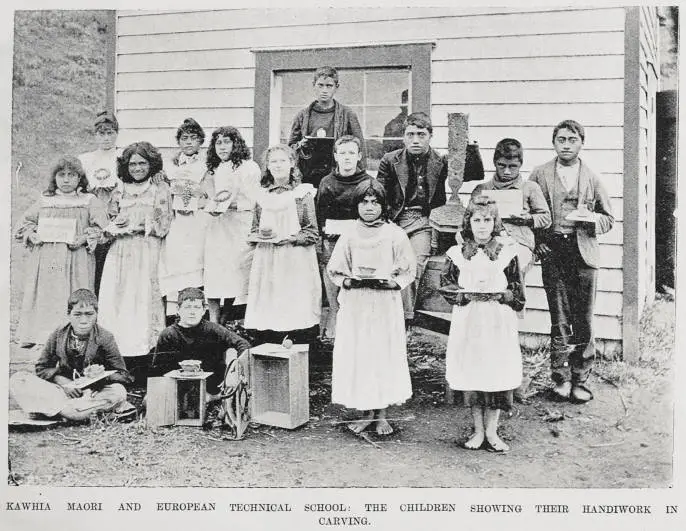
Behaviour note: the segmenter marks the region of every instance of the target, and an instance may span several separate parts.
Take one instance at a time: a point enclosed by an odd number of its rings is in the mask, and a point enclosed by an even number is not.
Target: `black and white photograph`
[[[228,511],[276,512],[242,524],[251,528],[306,519],[302,529],[359,525],[386,529],[371,493],[416,492],[395,510],[394,528],[429,524],[437,512],[509,512],[506,488],[541,492],[548,511],[528,503],[523,512],[575,514],[660,513],[647,528],[676,526],[677,447],[676,294],[679,47],[679,6],[354,4],[314,6],[113,6],[71,9],[15,6],[7,15],[8,88],[6,278],[7,487],[3,487],[3,517],[21,524],[21,502],[51,503],[22,493],[56,488],[70,502],[70,489],[107,497],[109,508],[72,504],[70,511],[124,511],[119,503],[173,487],[191,487],[173,512],[214,511],[213,503],[238,487],[242,503],[258,505]],[[296,499],[311,489],[330,502],[319,507],[277,502],[281,491]],[[357,494],[357,505],[334,504],[326,488]],[[250,492],[270,492],[275,502],[260,508]],[[639,506],[639,490],[669,493]],[[570,506],[569,491],[585,500]],[[608,503],[592,491],[608,492]]]

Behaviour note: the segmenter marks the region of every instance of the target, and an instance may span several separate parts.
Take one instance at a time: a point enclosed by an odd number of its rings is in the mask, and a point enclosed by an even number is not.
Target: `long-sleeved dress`
[[[361,410],[382,409],[390,405],[405,402],[412,393],[407,357],[406,338],[401,290],[362,288],[340,289],[338,300],[339,308],[333,356],[332,402]],[[370,227],[359,221],[355,228],[339,237],[328,265],[328,272],[333,282],[340,288],[346,278],[356,278],[360,267],[374,268],[376,277],[394,280],[402,289],[415,280],[416,260],[408,238],[403,230],[391,223]]]
[[[117,198],[119,216],[129,217],[123,233],[114,234],[115,239],[108,253],[101,283],[99,301],[99,322],[114,334],[123,356],[128,357],[146,355],[156,344],[158,336],[165,326],[165,315],[158,277],[159,258],[162,239],[167,235],[172,217],[170,189],[166,183],[154,184],[148,181],[142,183],[125,183],[123,189],[123,194]]]
[[[66,322],[66,303],[72,291],[82,288],[94,289],[95,260],[92,251],[103,229],[108,222],[105,204],[91,194],[77,192],[73,194],[62,194],[58,191],[54,196],[43,196],[26,211],[16,235],[31,249],[25,268],[25,283],[19,327],[19,338],[21,342],[43,344],[55,329]],[[65,243],[48,241],[34,247],[28,240],[29,236],[38,230],[39,223],[42,218],[75,219],[75,237],[79,238],[88,233],[89,244],[73,250]]]
[[[229,203],[225,213],[210,218],[205,235],[204,276],[204,290],[207,298],[235,298],[234,304],[246,304],[249,278],[254,248],[248,244],[247,239],[250,232],[256,196],[260,189],[260,168],[253,160],[245,160],[236,169],[231,162],[221,163],[206,179],[206,189],[211,200],[223,196]]]
[[[294,242],[281,245],[264,242],[256,243],[250,275],[247,306],[244,324],[246,328],[261,330],[288,331],[309,328],[319,324],[321,312],[321,284],[315,247],[319,237],[314,202],[315,188],[309,184],[300,184],[295,187],[274,185],[266,189],[262,189],[258,195],[253,220],[251,234],[259,235],[260,229],[271,228],[276,238],[294,237]]]
[[[168,233],[162,244],[159,265],[159,281],[162,294],[166,296],[168,301],[176,302],[177,292],[187,287],[199,287],[203,284],[205,232],[209,216],[200,209],[199,200],[204,194],[202,184],[206,169],[201,157],[197,156],[189,161],[164,166],[171,183],[172,206],[173,216]],[[175,313],[175,305],[170,304],[167,309],[169,313]],[[190,202],[194,203],[195,210],[191,210]]]
[[[516,242],[508,237],[495,237],[484,246],[478,246],[472,241],[466,241],[461,245],[451,247],[446,254],[448,258],[441,279],[442,292],[446,299],[454,305],[446,353],[446,378],[451,389],[468,392],[495,393],[496,397],[478,398],[478,404],[506,410],[511,404],[511,391],[521,385],[522,373],[521,352],[519,342],[517,313],[525,306],[518,263]],[[507,293],[505,301],[468,301],[458,290],[469,292]],[[468,405],[477,405],[477,403],[468,400]],[[507,397],[500,392],[510,392]]]

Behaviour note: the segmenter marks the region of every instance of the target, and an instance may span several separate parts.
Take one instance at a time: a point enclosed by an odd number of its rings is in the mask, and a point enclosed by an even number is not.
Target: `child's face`
[[[215,150],[219,158],[224,162],[228,161],[231,155],[233,148],[233,142],[230,137],[226,136],[220,136],[216,138],[215,146]]]
[[[358,205],[358,214],[363,221],[372,222],[376,220],[381,216],[382,210],[382,206],[375,196],[367,195]]]
[[[561,128],[557,133],[553,142],[555,150],[559,159],[564,163],[573,164],[576,160],[583,145],[583,142],[578,134],[566,128]]]
[[[327,104],[333,100],[336,91],[338,87],[334,79],[330,77],[320,77],[314,82],[315,94],[316,100],[321,104]]]
[[[487,212],[481,211],[477,211],[470,217],[470,226],[475,239],[479,243],[484,243],[491,239],[494,227],[494,223],[495,221],[493,216]]]
[[[186,328],[193,327],[199,324],[205,312],[205,305],[203,300],[197,299],[188,299],[183,301],[178,309],[179,321],[179,325]]]
[[[135,181],[140,182],[144,180],[148,175],[150,168],[150,164],[145,158],[138,154],[131,155],[128,165],[128,170],[130,175]]]
[[[79,173],[69,168],[63,168],[55,174],[56,185],[59,190],[64,193],[71,193],[77,190],[80,179]]]
[[[196,154],[199,150],[202,142],[200,136],[193,133],[183,132],[180,136],[178,142],[182,152],[186,155],[189,156]]]
[[[96,132],[96,136],[98,147],[102,150],[109,150],[114,148],[116,144],[116,140],[118,135],[117,131],[112,127],[108,125],[102,125],[97,128]]]
[[[267,162],[268,169],[276,181],[283,182],[290,180],[290,172],[293,167],[293,163],[288,155],[283,150],[275,150],[270,153]]]
[[[85,303],[77,303],[71,310],[68,315],[71,326],[77,336],[82,337],[88,336],[96,323],[97,319],[97,312],[93,306]]]
[[[508,182],[517,179],[522,163],[516,159],[508,159],[504,157],[499,157],[495,162],[496,175],[497,175],[499,181],[504,182]]]
[[[335,160],[338,166],[339,172],[341,175],[346,176],[354,174],[357,169],[357,165],[361,158],[358,146],[355,142],[346,142],[348,143],[343,143],[338,146],[334,155]]]
[[[405,130],[403,139],[406,148],[412,155],[417,155],[425,153],[429,150],[432,134],[425,128],[420,128],[414,125],[408,125]]]

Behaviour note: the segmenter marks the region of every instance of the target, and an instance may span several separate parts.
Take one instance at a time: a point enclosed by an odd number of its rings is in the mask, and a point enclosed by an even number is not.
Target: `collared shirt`
[[[578,185],[578,179],[580,168],[580,163],[578,159],[572,166],[565,166],[559,163],[559,160],[556,164],[556,171],[560,178],[567,192],[569,192]]]
[[[84,367],[84,357],[87,345],[90,339],[90,335],[86,338],[81,338],[77,336],[71,328],[70,328],[67,339],[66,352],[70,367],[78,372],[82,374]]]
[[[196,153],[190,156],[185,154],[186,153],[181,152],[178,157],[178,164],[179,166],[192,163],[198,160],[199,154],[200,153]]]

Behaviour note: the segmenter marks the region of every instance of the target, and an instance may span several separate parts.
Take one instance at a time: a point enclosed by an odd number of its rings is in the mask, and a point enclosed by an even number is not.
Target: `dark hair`
[[[384,220],[388,221],[387,203],[386,196],[386,191],[383,185],[374,178],[369,178],[359,183],[355,188],[351,196],[352,204],[359,205],[367,196],[372,196],[376,198],[382,207],[381,216]]]
[[[432,125],[430,117],[426,113],[422,112],[414,112],[407,116],[404,123],[403,128],[403,132],[408,126],[412,125],[418,128],[427,129],[431,135],[432,133]]]
[[[205,296],[203,290],[199,288],[189,287],[183,289],[179,291],[177,301],[177,306],[180,307],[182,303],[188,300],[201,300],[205,303]]]
[[[212,174],[222,161],[216,153],[216,142],[219,137],[229,137],[233,144],[232,150],[229,159],[232,163],[234,169],[238,168],[242,162],[251,158],[250,150],[247,146],[245,141],[237,128],[230,126],[216,128],[212,134],[210,144],[207,152],[206,161],[207,169]]]
[[[136,182],[131,176],[128,169],[129,162],[133,155],[139,155],[148,161],[150,167],[148,174],[144,180],[147,180],[161,171],[163,166],[162,158],[160,153],[153,145],[145,141],[130,144],[125,148],[121,156],[117,158],[118,177],[125,183],[132,183]]]
[[[277,144],[268,148],[263,155],[263,171],[260,183],[262,187],[270,187],[275,181],[271,173],[268,168],[269,155],[275,151],[281,151],[287,154],[293,165],[290,172],[289,184],[294,185],[301,182],[301,174],[297,166],[297,159],[295,153],[292,148],[284,144]]]
[[[324,77],[328,77],[333,79],[337,87],[339,84],[339,80],[338,73],[336,69],[330,66],[324,66],[317,69],[314,74],[313,79],[313,84],[315,84],[319,78]]]
[[[470,200],[467,206],[463,217],[461,234],[464,240],[474,241],[474,237],[470,223],[471,219],[476,212],[485,212],[494,217],[494,225],[492,233],[492,237],[499,235],[504,229],[500,215],[495,201],[484,195],[478,195]]]
[[[97,114],[94,124],[94,128],[96,131],[101,127],[99,126],[107,125],[111,126],[115,131],[119,132],[119,127],[118,122],[114,113],[108,110],[103,110]]]
[[[333,152],[336,153],[338,148],[341,144],[348,143],[352,143],[356,144],[360,153],[362,152],[361,142],[358,138],[352,135],[345,135],[335,140]]]
[[[583,144],[585,141],[585,130],[583,126],[579,123],[573,120],[564,120],[556,125],[553,130],[552,141],[554,142],[558,132],[561,129],[567,129],[579,135],[579,136]]]
[[[92,306],[97,313],[98,309],[98,300],[94,292],[88,289],[82,288],[72,292],[69,297],[67,303],[67,313],[69,314],[76,305],[81,304],[88,306]]]
[[[510,160],[518,159],[520,163],[523,163],[523,149],[521,143],[517,140],[513,138],[504,138],[498,142],[494,151],[493,160],[494,164],[498,158],[504,158]]]
[[[199,136],[201,141],[201,145],[204,143],[205,133],[203,129],[198,122],[191,118],[186,118],[183,122],[178,128],[176,133],[176,137],[177,145],[179,141],[182,134],[195,134]]]
[[[63,170],[71,170],[75,172],[79,175],[79,182],[77,186],[77,191],[85,192],[88,187],[88,183],[84,169],[80,160],[74,156],[68,155],[64,155],[57,160],[51,169],[50,179],[47,188],[42,194],[46,196],[54,196],[57,189],[56,176],[57,173]]]

